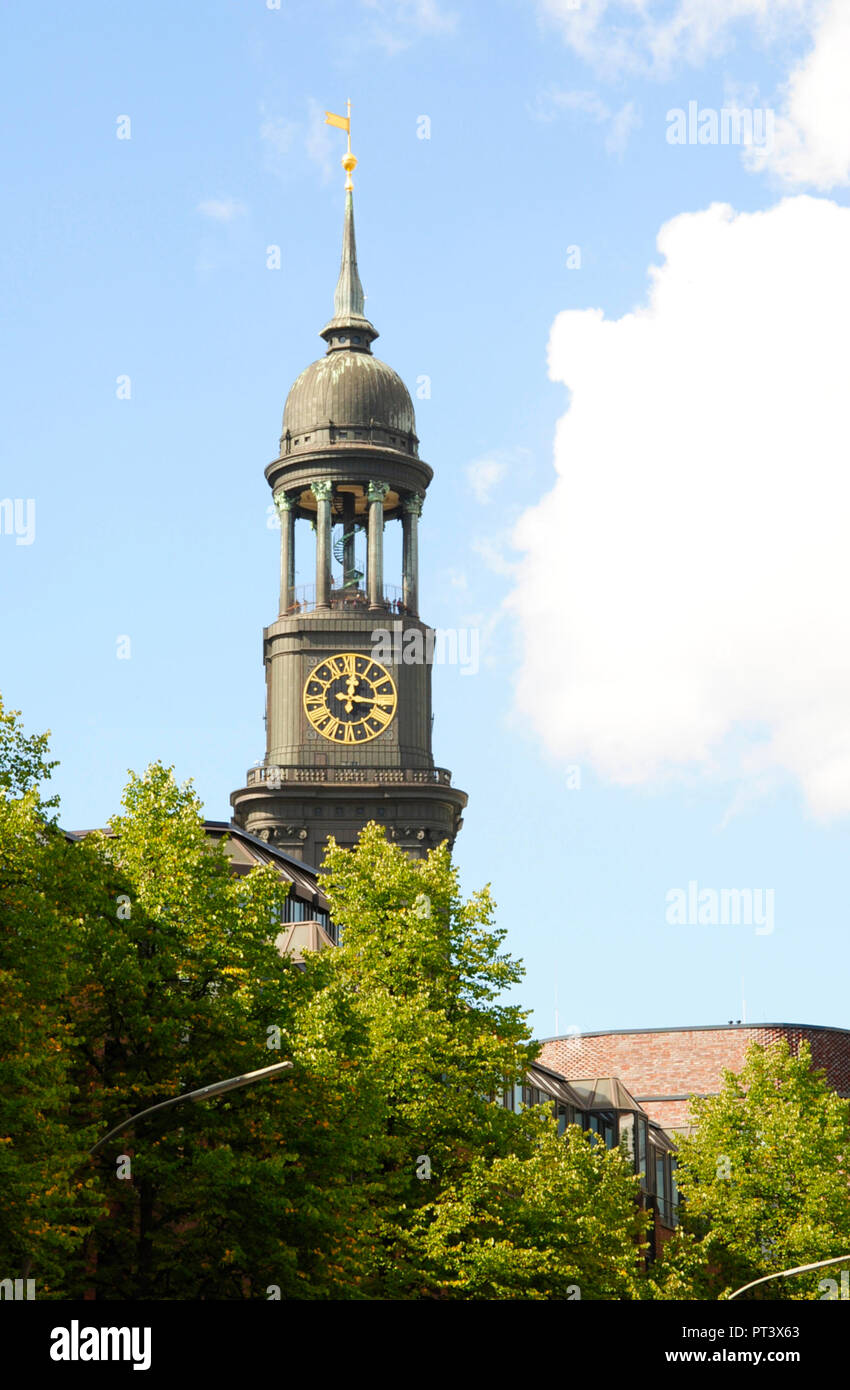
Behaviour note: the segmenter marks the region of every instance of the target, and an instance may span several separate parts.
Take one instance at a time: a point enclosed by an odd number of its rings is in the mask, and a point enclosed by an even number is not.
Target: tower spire
[[[345,130],[347,135],[347,150],[341,161],[346,173],[344,222],[342,252],[339,275],[334,296],[334,316],[319,334],[328,342],[328,352],[343,349],[369,352],[371,342],[380,335],[364,314],[365,297],[357,263],[353,202],[353,171],[358,162],[351,150],[351,99],[347,103],[347,116],[343,117],[326,111],[326,123]]]

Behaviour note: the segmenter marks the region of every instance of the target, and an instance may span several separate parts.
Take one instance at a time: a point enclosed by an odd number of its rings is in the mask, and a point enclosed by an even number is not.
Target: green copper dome
[[[367,351],[332,350],[301,373],[290,390],[283,413],[283,432],[297,438],[331,423],[339,429],[376,426],[406,434],[415,434],[415,417],[411,398],[402,380],[394,370]]]

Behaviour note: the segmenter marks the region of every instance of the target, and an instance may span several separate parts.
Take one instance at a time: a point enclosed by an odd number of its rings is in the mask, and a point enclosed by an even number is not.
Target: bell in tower
[[[296,378],[285,403],[279,456],[265,469],[282,529],[279,617],[263,632],[266,681],[266,755],[263,764],[248,770],[246,785],[232,794],[233,820],[243,829],[312,864],[319,865],[331,834],[341,846],[353,846],[363,825],[372,820],[387,827],[388,837],[417,858],[446,839],[453,846],[468,796],[451,785],[451,773],[434,765],[431,747],[431,634],[419,616],[418,530],[422,506],[433,471],[419,456],[413,404],[401,377],[371,353],[378,332],[364,314],[364,294],[357,267],[351,174],[356,161],[349,151],[342,161],[347,173],[342,258],[332,317],[321,333],[328,351]],[[385,576],[384,541],[387,527],[401,527],[401,574]],[[295,586],[295,554],[302,544],[316,557],[314,583]]]

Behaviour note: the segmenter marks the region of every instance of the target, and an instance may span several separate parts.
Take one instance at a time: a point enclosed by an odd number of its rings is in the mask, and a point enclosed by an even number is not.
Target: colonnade
[[[379,610],[385,607],[383,588],[383,552],[384,502],[390,486],[385,482],[369,481],[366,490],[367,567],[366,578],[366,594],[369,610]],[[315,608],[320,611],[330,609],[332,585],[332,512],[333,482],[319,479],[310,486],[316,501],[316,559]],[[418,525],[423,499],[420,494],[413,493],[401,498],[401,514],[403,543],[402,566],[402,600],[405,611],[413,615],[418,614]],[[296,507],[296,498],[281,491],[274,498],[279,513],[281,528],[281,569],[280,614],[288,613],[294,600],[294,526]],[[354,565],[354,497],[350,491],[342,492],[344,540],[343,548],[344,582],[349,582]]]

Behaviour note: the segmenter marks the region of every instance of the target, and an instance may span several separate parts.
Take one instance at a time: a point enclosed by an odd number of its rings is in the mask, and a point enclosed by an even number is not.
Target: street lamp
[[[740,1294],[751,1288],[776,1278],[788,1277],[805,1272],[809,1272],[820,1268],[850,1260],[850,1255],[843,1255],[818,1262],[783,1270],[764,1276],[741,1287],[729,1295],[729,1302]]]
[[[290,1061],[284,1061],[214,1083],[168,1099],[147,1108],[127,1118],[101,1138],[88,1152],[89,1159],[111,1139],[140,1120],[155,1113],[171,1108],[186,1101],[200,1102],[281,1074],[294,1064]],[[27,1279],[32,1264],[31,1255],[24,1262],[21,1278]]]
[[[234,1077],[167,1099],[131,1116],[112,1129],[89,1150],[89,1158],[93,1155],[113,1137],[139,1120],[155,1113],[172,1107],[185,1101],[199,1102],[233,1090],[239,1089],[279,1074],[293,1065],[291,1061],[285,1061]]]

